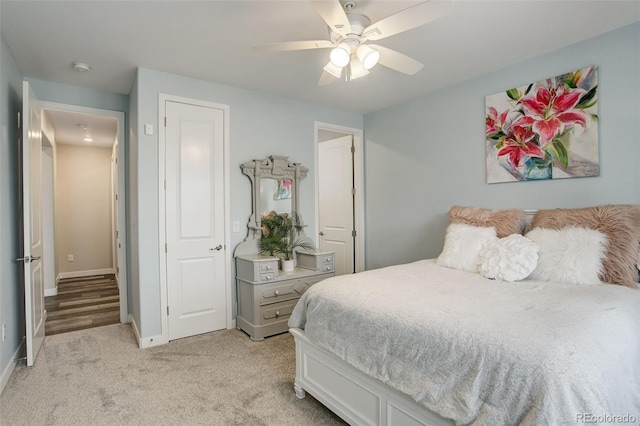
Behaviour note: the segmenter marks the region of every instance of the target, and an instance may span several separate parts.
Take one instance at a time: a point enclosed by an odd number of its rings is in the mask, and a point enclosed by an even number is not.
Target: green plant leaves
[[[260,254],[273,256],[274,255],[279,255],[285,260],[292,260],[294,249],[299,248],[314,251],[315,249],[311,240],[302,233],[304,226],[298,213],[288,214],[276,214],[274,212],[261,218],[261,224],[263,231],[258,244]]]
[[[596,85],[584,95],[582,96],[580,100],[576,106],[576,108],[583,109],[585,109],[595,105],[597,103],[597,99],[596,95],[597,91],[597,85]]]
[[[519,98],[519,93],[517,89],[518,88],[514,88],[510,89],[505,92],[508,97],[513,100],[518,100]]]
[[[564,167],[568,167],[568,153],[566,148],[563,142],[557,138],[552,140],[552,142],[549,146],[548,149],[553,157],[561,163]]]

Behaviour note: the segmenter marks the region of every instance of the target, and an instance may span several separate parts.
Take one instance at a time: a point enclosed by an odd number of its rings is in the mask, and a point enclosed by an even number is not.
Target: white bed
[[[410,425],[415,424],[575,424],[591,418],[606,423],[613,419],[629,419],[637,424],[640,420],[640,291],[622,286],[603,284],[585,286],[533,281],[507,282],[487,279],[478,274],[437,266],[432,259],[329,279],[315,285],[302,296],[288,323],[296,340],[297,362],[295,389],[300,398],[306,390],[350,424]]]

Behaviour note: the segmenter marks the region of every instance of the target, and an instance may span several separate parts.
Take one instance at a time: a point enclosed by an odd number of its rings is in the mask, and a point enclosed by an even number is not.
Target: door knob
[[[214,251],[215,250],[219,251],[224,247],[221,245],[216,246],[215,248],[211,248],[210,251]]]
[[[27,256],[20,258],[16,259],[16,261],[20,261],[26,263],[30,263],[41,259],[41,256],[37,256],[29,257],[31,256]]]
[[[322,231],[320,231],[319,234],[320,236],[324,236],[324,232]]]

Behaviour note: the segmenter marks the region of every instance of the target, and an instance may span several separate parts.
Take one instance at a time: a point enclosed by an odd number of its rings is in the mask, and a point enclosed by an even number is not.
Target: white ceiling
[[[309,0],[159,1],[55,1],[1,0],[1,32],[23,74],[30,77],[125,94],[129,93],[136,66],[143,67],[273,94],[292,99],[360,113],[375,111],[618,28],[640,20],[640,1],[522,1],[453,1],[454,11],[445,18],[377,42],[421,61],[425,66],[417,75],[408,76],[377,65],[368,76],[348,83],[339,80],[330,86],[318,87],[317,82],[328,57],[328,49],[269,53],[252,51],[249,45],[283,41],[325,39],[328,35],[327,28]],[[415,1],[359,0],[354,11],[367,14],[374,22],[419,2]],[[74,60],[88,63],[93,67],[90,73],[73,72],[70,65]]]
[[[114,144],[117,132],[117,120],[113,117],[51,109],[47,109],[47,113],[53,123],[56,141],[57,144],[65,144],[109,148]],[[85,138],[90,138],[92,141],[86,141]]]

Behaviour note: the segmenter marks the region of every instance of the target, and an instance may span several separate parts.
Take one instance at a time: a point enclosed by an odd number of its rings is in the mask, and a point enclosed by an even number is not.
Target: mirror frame
[[[291,200],[291,213],[299,212],[299,182],[307,176],[308,169],[300,164],[289,161],[287,156],[282,156],[272,155],[267,158],[262,160],[253,160],[246,162],[241,165],[242,172],[249,177],[252,185],[252,213],[249,219],[248,228],[251,230],[256,231],[261,229],[260,217],[261,211],[260,199],[261,187],[261,178],[284,179],[292,179]]]

